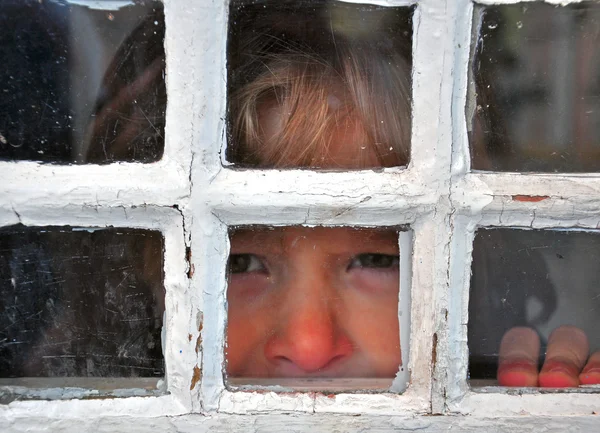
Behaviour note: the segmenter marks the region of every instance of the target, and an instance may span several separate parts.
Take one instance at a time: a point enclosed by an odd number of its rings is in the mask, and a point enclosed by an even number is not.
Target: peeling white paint
[[[283,431],[306,432],[352,431],[413,432],[452,432],[479,433],[483,431],[492,433],[507,432],[537,433],[541,431],[561,433],[573,431],[590,432],[598,431],[598,416],[592,415],[578,417],[574,427],[574,417],[528,417],[523,415],[510,417],[487,418],[483,417],[455,417],[373,416],[349,416],[321,414],[289,414],[273,413],[260,415],[231,415],[223,414],[204,416],[195,414],[175,417],[146,417],[124,416],[105,419],[101,422],[88,416],[77,420],[67,419],[46,419],[35,415],[25,418],[0,419],[0,429],[7,433],[38,433],[54,431],[79,433],[83,431],[92,431],[100,433],[139,433],[151,431],[158,431],[166,433],[184,433],[199,432],[222,433],[235,431],[254,432],[279,432]]]

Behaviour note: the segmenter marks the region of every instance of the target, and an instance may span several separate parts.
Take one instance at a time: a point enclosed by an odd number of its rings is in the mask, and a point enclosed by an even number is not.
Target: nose
[[[317,291],[313,290],[311,295],[303,290],[305,296],[300,297],[294,296],[288,297],[285,307],[281,309],[281,319],[278,329],[274,332],[265,345],[265,355],[268,361],[273,365],[278,376],[291,377],[314,373],[331,374],[335,376],[342,375],[343,361],[348,359],[352,354],[353,348],[352,342],[341,324],[339,315],[336,311],[333,300],[325,298]]]

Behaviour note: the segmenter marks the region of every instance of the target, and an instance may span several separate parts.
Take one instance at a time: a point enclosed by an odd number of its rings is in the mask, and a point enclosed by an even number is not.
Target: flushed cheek
[[[392,296],[385,300],[381,299],[377,302],[368,303],[364,301],[354,303],[354,308],[349,312],[351,317],[347,322],[347,328],[351,338],[356,346],[357,352],[366,358],[373,376],[380,377],[392,377],[398,370],[401,360],[397,306],[397,297]]]
[[[265,319],[265,314],[253,311],[246,311],[242,308],[230,308],[228,313],[227,340],[226,356],[227,362],[227,373],[229,377],[250,376],[267,376],[267,370],[266,361],[263,356],[265,343],[270,325]]]
[[[226,337],[226,348],[227,374],[232,377],[241,376],[267,377],[267,368],[264,356],[264,345],[274,320],[273,310],[268,307],[275,302],[269,294],[269,281],[264,275],[253,273],[244,273],[230,276],[228,291],[228,319]]]

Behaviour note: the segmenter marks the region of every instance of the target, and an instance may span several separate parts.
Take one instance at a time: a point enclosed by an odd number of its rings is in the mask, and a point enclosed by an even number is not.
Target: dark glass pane
[[[29,160],[60,163],[108,163],[114,161],[152,162],[161,159],[164,146],[164,116],[166,101],[164,78],[164,16],[162,3],[150,1],[122,2],[104,2],[16,0],[3,0],[0,4],[0,111],[0,160]],[[104,3],[107,9],[100,9]]]
[[[482,170],[534,172],[588,172],[600,170],[600,53],[600,3],[584,2],[562,7],[547,4],[527,2],[513,5],[475,6],[470,89],[467,111],[473,168]]]
[[[324,228],[288,227],[252,227],[233,230],[230,237],[231,247],[228,269],[227,373],[234,383],[261,385],[268,378],[270,385],[290,384],[289,379],[379,378],[368,386],[378,388],[389,388],[402,362],[401,357],[398,312],[400,274],[398,232],[394,229],[361,229],[349,227]],[[327,388],[329,382],[316,382],[312,385]]]
[[[159,232],[133,229],[108,229],[34,228],[15,226],[0,229],[0,378],[73,376],[78,377],[160,377],[165,374],[161,343],[161,334],[164,305],[163,272],[163,238]]]
[[[412,15],[414,8],[394,8],[329,1],[288,1],[272,0],[252,1],[236,0],[231,2],[228,41],[228,81],[229,145],[226,159],[241,166],[269,168],[285,168],[296,167],[352,169],[407,165],[410,151]]]
[[[547,349],[548,340],[553,331],[564,325],[579,327],[587,336],[590,354],[600,349],[600,336],[597,331],[600,324],[600,289],[597,283],[600,279],[600,232],[537,230],[498,229],[479,229],[474,241],[468,327],[469,369],[471,379],[496,379],[501,341],[505,333],[515,327],[529,327],[539,336],[541,343],[534,359],[542,365]],[[525,345],[525,352],[532,347]]]

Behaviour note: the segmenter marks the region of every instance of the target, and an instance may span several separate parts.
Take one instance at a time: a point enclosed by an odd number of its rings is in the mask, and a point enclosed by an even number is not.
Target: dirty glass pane
[[[467,119],[472,156],[472,168],[482,170],[533,172],[592,172],[600,169],[600,3],[583,2],[562,7],[541,3],[524,2],[519,4],[492,6],[474,6],[474,28],[467,109]]]
[[[281,385],[296,388],[318,387],[336,390],[330,387],[368,387],[372,389],[387,389],[398,372],[404,373],[399,336],[408,340],[408,328],[402,329],[405,324],[398,321],[398,307],[401,266],[399,251],[399,234],[397,229],[362,229],[346,227],[324,228],[297,227],[249,227],[233,229],[230,234],[231,250],[228,265],[228,311],[226,355],[228,376],[234,385]],[[374,379],[366,382],[332,381],[339,378],[354,379]]]
[[[500,357],[506,356],[509,347],[502,348],[502,339],[509,330],[518,331],[518,327],[532,328],[531,334],[518,340],[514,349],[524,363],[529,355],[535,368],[541,368],[544,361],[555,357],[556,347],[551,349],[548,343],[553,332],[565,325],[579,328],[579,332],[568,329],[568,343],[562,348],[571,351],[576,349],[574,341],[587,335],[589,349],[581,356],[583,360],[600,348],[600,336],[597,331],[600,325],[600,288],[598,284],[600,277],[600,232],[540,230],[499,229],[479,229],[474,241],[468,324],[469,372],[472,385],[474,379],[496,379]]]
[[[40,1],[36,0],[3,0],[0,4],[0,118],[0,160],[29,160],[58,163],[108,163],[114,161],[152,162],[161,159],[164,146],[164,117],[166,102],[164,75],[164,14],[161,2],[148,0],[136,1],[125,0],[105,1],[71,0]]]
[[[395,8],[327,1],[234,0],[230,4],[227,56],[228,62],[228,112],[229,144],[226,155],[229,162],[246,167],[279,168],[302,167],[336,169],[353,169],[407,165],[410,151],[412,14],[415,8]]]
[[[48,227],[40,228],[14,226],[0,229],[0,378],[47,377],[164,377],[161,335],[164,306],[163,271],[163,238],[159,232],[133,229],[85,229]]]

